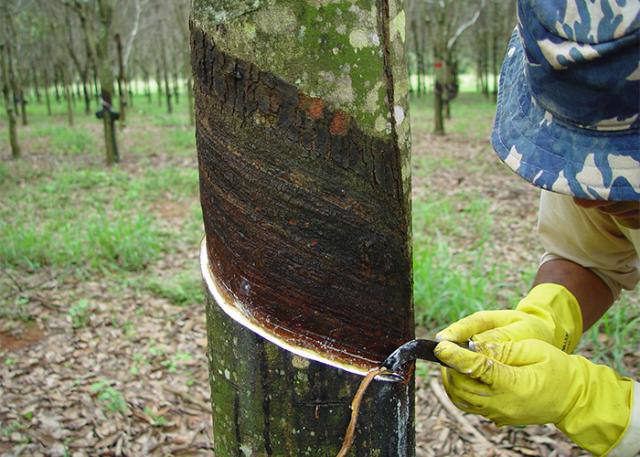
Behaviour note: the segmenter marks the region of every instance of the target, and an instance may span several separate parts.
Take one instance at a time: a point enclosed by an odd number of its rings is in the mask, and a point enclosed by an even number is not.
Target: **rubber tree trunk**
[[[31,70],[32,74],[33,88],[35,98],[37,103],[40,104],[41,102],[41,95],[39,86],[39,82],[37,76],[37,70],[33,69]]]
[[[442,60],[438,61],[436,56],[435,76],[434,95],[434,133],[438,135],[445,135],[444,122],[444,102],[443,98],[444,94],[444,70],[443,68],[444,64]]]
[[[54,71],[54,89],[56,101],[58,103],[60,103],[61,99],[59,87],[59,83],[60,79],[58,71]]]
[[[120,34],[118,32],[115,36],[118,66],[118,71],[117,82],[119,105],[119,124],[121,128],[125,128],[126,124],[127,91],[125,72],[123,58],[122,43]]]
[[[66,101],[67,113],[67,118],[69,126],[74,126],[74,111],[72,99],[72,92],[71,83],[69,80],[68,70],[61,66],[61,73],[63,76],[63,88],[64,96]]]
[[[89,93],[87,78],[88,80],[88,70],[86,70],[81,76],[82,94],[84,102],[84,108],[85,115],[91,115],[91,97]]]
[[[349,419],[351,398],[362,378],[358,376],[375,367],[398,346],[414,337],[411,291],[409,122],[406,102],[408,86],[404,56],[405,17],[400,4],[392,0],[312,2],[280,1],[276,3],[194,0],[192,13],[191,39],[201,196],[206,234],[200,257],[206,287],[211,391],[215,456],[334,456],[338,452]],[[365,399],[351,456],[414,456],[414,379],[407,373],[407,383],[375,382]]]
[[[48,73],[46,69],[45,69],[43,74],[44,82],[44,86],[43,88],[45,99],[47,109],[47,113],[50,117],[52,115],[51,104],[49,89],[49,84]]]
[[[165,34],[163,29],[163,25],[161,25],[162,30],[160,34],[161,41],[161,53],[162,71],[164,83],[164,90],[166,98],[167,111],[170,115],[173,111],[172,100],[172,94],[169,83],[169,75],[167,65],[166,47],[164,38]]]
[[[174,96],[176,105],[180,103],[179,100],[179,77],[177,72],[173,72],[173,79],[174,83],[173,88]]]
[[[188,103],[188,108],[189,124],[193,126],[195,122],[194,120],[194,116],[193,93],[193,79],[189,76],[186,80],[185,85]]]
[[[2,80],[2,87],[3,99],[7,116],[9,140],[11,149],[11,155],[13,159],[19,158],[21,154],[20,147],[18,141],[16,119],[14,108],[14,105],[11,99],[13,94],[10,85],[9,71],[7,62],[8,56],[4,45],[0,43],[0,53]]]
[[[158,106],[161,107],[163,102],[162,78],[160,63],[161,62],[157,61],[156,60],[156,82],[157,96]]]

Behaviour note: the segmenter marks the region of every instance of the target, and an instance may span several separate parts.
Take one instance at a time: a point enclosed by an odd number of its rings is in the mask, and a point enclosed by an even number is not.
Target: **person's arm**
[[[582,312],[583,331],[588,330],[613,304],[614,298],[609,288],[600,277],[588,269],[568,260],[560,259],[555,259],[540,265],[532,287],[546,283],[552,283],[561,285],[568,289],[575,297]]]

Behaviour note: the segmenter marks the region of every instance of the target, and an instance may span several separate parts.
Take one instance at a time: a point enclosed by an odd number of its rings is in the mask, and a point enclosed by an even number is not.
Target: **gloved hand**
[[[446,341],[463,342],[471,339],[474,343],[518,341],[529,339],[538,339],[554,345],[568,353],[572,353],[577,345],[582,334],[582,315],[580,307],[576,299],[570,291],[561,285],[550,283],[536,285],[514,310],[480,311],[462,319],[443,330],[436,335],[436,341]]]
[[[500,425],[511,424],[523,425],[553,423],[577,444],[596,455],[603,455],[617,445],[623,435],[630,420],[633,394],[633,381],[619,376],[614,370],[605,366],[593,364],[583,357],[566,354],[553,346],[539,340],[526,340],[518,342],[496,343],[478,343],[475,352],[464,349],[450,342],[440,342],[435,350],[436,356],[451,368],[443,368],[443,381],[446,390],[453,403],[464,411],[485,416]]]

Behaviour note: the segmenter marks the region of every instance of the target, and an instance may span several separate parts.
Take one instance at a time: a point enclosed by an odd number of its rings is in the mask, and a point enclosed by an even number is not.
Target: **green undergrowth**
[[[488,144],[496,106],[491,99],[474,92],[461,92],[451,104],[451,119],[445,119],[445,132],[453,133],[474,141],[484,141]],[[412,126],[420,126],[419,131],[432,132],[434,123],[433,108],[433,96],[431,92],[420,97],[413,96],[411,100],[411,112]]]
[[[182,272],[175,276],[168,278],[153,278],[146,282],[146,288],[155,295],[166,299],[173,304],[177,306],[186,306],[203,303],[202,286],[199,270]]]
[[[163,168],[158,170],[150,169],[135,178],[121,170],[82,169],[53,173],[51,177],[21,188],[12,187],[9,182],[4,185],[11,205],[0,208],[0,263],[31,268],[36,268],[47,265],[70,266],[81,269],[95,269],[115,267],[134,271],[142,269],[168,248],[167,241],[170,235],[149,210],[155,203],[166,199],[196,198],[196,170]]]
[[[633,306],[628,295],[623,295],[594,326],[583,335],[580,348],[588,353],[592,361],[597,363],[612,364],[614,368],[623,374],[634,377],[639,375],[640,367],[636,366],[634,370],[629,368],[629,364],[625,362],[625,356],[633,354],[637,357],[637,352],[640,347],[640,333],[638,329],[640,325],[640,313],[637,306]]]
[[[498,294],[502,279],[499,266],[486,260],[485,251],[492,223],[488,210],[489,202],[481,197],[466,196],[466,205],[461,208],[456,208],[456,204],[463,196],[453,198],[437,197],[427,202],[423,201],[414,202],[413,211],[413,223],[414,241],[413,245],[414,299],[417,324],[431,329],[443,327],[474,311],[501,307]],[[474,240],[470,245],[459,245],[462,238]]]
[[[61,126],[48,125],[44,126],[39,126],[33,129],[31,133],[34,138],[45,138],[49,140],[48,144],[51,153],[58,154],[70,154],[74,155],[86,153],[96,154],[100,152],[95,143],[93,134],[85,130],[67,126]]]
[[[136,115],[135,108],[131,110],[131,126],[117,131],[123,164],[108,168],[95,156],[103,154],[101,130],[94,117],[83,114],[83,104],[76,103],[75,127],[66,126],[65,107],[54,102],[54,113],[49,117],[43,105],[33,105],[29,126],[19,129],[20,138],[28,138],[23,148],[23,157],[38,155],[37,159],[0,162],[0,193],[3,197],[0,205],[0,266],[32,270],[49,267],[86,273],[100,271],[142,271],[183,240],[194,241],[199,235],[181,232],[186,227],[195,231],[201,228],[193,221],[196,213],[189,208],[197,202],[197,167],[188,165],[182,166],[166,161],[178,156],[196,155],[193,129],[189,127],[184,102],[174,114],[168,115],[155,105],[148,106],[149,115]],[[148,131],[135,124],[150,124],[151,116],[172,118],[179,127],[166,127]],[[162,219],[163,206],[185,207],[184,222],[178,213],[170,223]],[[147,103],[144,97],[137,97],[135,104],[142,113]],[[145,143],[153,145],[138,155],[137,146]],[[75,159],[92,156],[91,161]],[[135,155],[136,166],[132,167]]]

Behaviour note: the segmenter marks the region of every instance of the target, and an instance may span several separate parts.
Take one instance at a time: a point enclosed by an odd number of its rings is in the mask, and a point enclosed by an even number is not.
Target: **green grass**
[[[454,193],[430,190],[429,196],[421,195],[414,199],[412,211],[413,236],[414,303],[417,323],[427,328],[430,332],[443,327],[470,313],[484,309],[493,309],[505,306],[503,286],[505,266],[486,261],[485,253],[494,222],[489,213],[490,200],[466,190],[463,186]],[[495,106],[478,94],[462,92],[453,105],[453,112],[460,115],[446,123],[446,131],[457,131],[463,138],[474,141],[486,136]],[[463,168],[469,172],[475,166],[472,162],[460,164],[457,157],[442,157],[422,153],[412,155],[412,167],[415,179],[427,180],[436,171]],[[411,115],[414,138],[419,142],[421,137],[433,129],[432,96],[412,100]]]
[[[187,208],[197,201],[197,168],[153,163],[157,148],[151,147],[144,152],[147,156],[140,159],[140,171],[134,174],[119,166],[106,168],[100,160],[88,162],[75,161],[75,157],[102,155],[101,131],[94,116],[84,116],[82,103],[76,103],[76,127],[66,126],[65,105],[53,103],[54,115],[48,116],[43,105],[30,106],[30,126],[21,129],[20,133],[31,140],[23,150],[23,155],[42,154],[50,163],[41,167],[19,161],[0,163],[0,192],[3,196],[0,212],[0,266],[33,269],[45,267],[68,268],[84,273],[105,270],[141,271],[182,238],[180,225],[166,224],[152,212],[166,200],[185,201]],[[131,112],[148,110],[148,115],[142,117],[131,114],[132,126],[118,132],[123,162],[128,162],[128,144],[139,145],[154,142],[162,147],[164,156],[195,155],[195,139],[186,114],[186,100],[169,116],[154,104],[149,104],[139,95]],[[172,123],[181,125],[148,131],[135,127],[136,123],[150,122],[149,116],[170,118]],[[195,229],[188,210],[185,224]],[[188,235],[189,241],[197,237]]]
[[[16,218],[10,223],[0,222],[0,236],[4,240],[0,248],[0,258],[3,263],[14,266],[35,269],[45,266],[70,267],[89,271],[97,269],[118,267],[125,270],[136,271],[142,269],[160,253],[162,246],[162,233],[155,226],[154,220],[146,214],[121,214],[114,216],[93,213],[85,217],[78,217],[70,221],[67,217],[66,211],[62,210],[45,221],[39,223],[27,218]],[[21,230],[14,230],[14,223],[21,224]]]
[[[194,304],[199,304],[203,302],[202,288],[202,284],[198,270],[180,273],[179,275],[171,277],[167,279],[158,279],[154,278],[147,282],[147,289],[158,296],[166,299],[176,306],[188,306]]]
[[[467,139],[475,141],[483,141],[488,146],[496,106],[491,100],[476,92],[461,92],[451,104],[452,119],[445,120],[445,132],[458,134]],[[427,131],[433,131],[433,94],[429,93],[425,96],[411,98],[411,111],[412,127],[420,132]]]
[[[413,212],[414,241],[413,245],[414,299],[417,323],[431,329],[441,328],[474,311],[495,308],[499,304],[498,293],[502,280],[498,266],[487,262],[484,253],[492,222],[487,210],[489,202],[482,198],[466,196],[467,205],[459,211],[454,208],[454,200],[458,201],[462,196],[454,198],[441,197],[428,201],[418,201],[414,203]],[[475,242],[463,250],[455,248],[455,237],[471,237]]]
[[[612,364],[615,369],[624,374],[630,376],[638,375],[630,371],[624,361],[625,354],[636,352],[640,346],[640,333],[638,329],[640,325],[640,315],[637,308],[632,306],[628,295],[623,295],[607,312],[582,338],[581,348],[591,351],[591,360],[597,363]]]
[[[107,410],[113,413],[117,413],[126,414],[129,410],[126,400],[121,392],[114,387],[111,386],[112,381],[102,380],[91,385],[90,389],[96,396],[96,398],[101,405],[105,406]]]
[[[96,146],[93,135],[88,131],[67,126],[55,126],[50,125],[46,126],[40,126],[32,130],[32,136],[35,138],[48,138],[52,154],[71,154],[76,155],[86,153],[96,154],[100,151]]]
[[[74,305],[70,307],[67,313],[70,320],[73,328],[76,329],[83,327],[87,324],[90,314],[92,310],[92,305],[85,299],[81,299]]]

